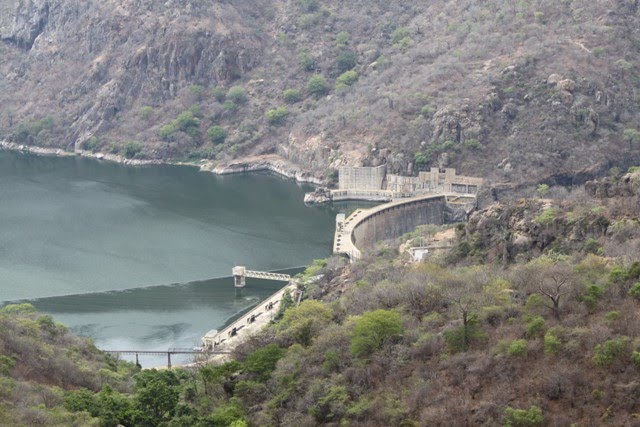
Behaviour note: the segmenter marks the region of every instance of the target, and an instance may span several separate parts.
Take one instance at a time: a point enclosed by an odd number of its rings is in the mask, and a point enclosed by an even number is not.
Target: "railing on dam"
[[[336,231],[334,237],[334,253],[347,255],[352,263],[362,257],[362,251],[356,246],[354,233],[358,227],[370,219],[394,210],[408,208],[414,205],[421,204],[427,201],[441,199],[445,206],[450,198],[457,200],[453,203],[459,204],[461,197],[467,200],[467,203],[475,203],[475,195],[447,194],[426,194],[409,198],[398,200],[380,205],[369,209],[358,209],[342,222],[336,223]],[[444,223],[444,217],[441,222]]]

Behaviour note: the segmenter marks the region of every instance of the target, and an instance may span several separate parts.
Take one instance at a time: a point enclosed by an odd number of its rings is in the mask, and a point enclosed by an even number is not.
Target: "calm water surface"
[[[218,177],[193,168],[172,166],[126,167],[118,164],[73,157],[67,158],[43,157],[0,151],[0,302],[28,300],[76,332],[93,338],[100,348],[162,349],[194,346],[209,329],[218,328],[280,287],[278,282],[250,281],[240,297],[236,296],[229,274],[232,266],[238,264],[261,270],[278,270],[300,266],[330,254],[335,215],[338,210],[353,209],[352,205],[335,208],[305,206],[302,201],[306,187],[265,174]]]

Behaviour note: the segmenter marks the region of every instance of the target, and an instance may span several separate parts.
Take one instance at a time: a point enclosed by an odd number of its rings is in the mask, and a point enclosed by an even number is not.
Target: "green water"
[[[234,264],[239,264],[258,270],[278,270],[300,266],[330,254],[335,214],[346,208],[308,207],[303,204],[303,194],[310,189],[265,173],[220,177],[188,167],[168,166],[134,167],[76,157],[59,158],[0,151],[0,302],[28,300],[76,332],[93,338],[99,347],[107,349],[161,349],[195,346],[206,331],[222,326],[234,316],[275,291],[282,285],[276,282],[251,281],[240,297],[236,297],[229,273]]]

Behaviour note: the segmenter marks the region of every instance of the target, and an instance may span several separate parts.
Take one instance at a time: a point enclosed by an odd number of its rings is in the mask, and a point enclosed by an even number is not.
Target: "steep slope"
[[[324,178],[331,178],[333,169],[343,163],[373,165],[388,162],[394,172],[410,173],[444,161],[466,172],[506,181],[536,180],[555,173],[568,173],[600,164],[604,170],[614,165],[627,166],[638,161],[640,90],[637,58],[640,48],[640,14],[637,0],[501,2],[443,1],[415,2],[288,0],[269,1],[140,1],[0,0],[0,36],[0,135],[20,143],[119,152],[131,157],[167,159],[210,159],[217,164],[252,155],[277,154]]]

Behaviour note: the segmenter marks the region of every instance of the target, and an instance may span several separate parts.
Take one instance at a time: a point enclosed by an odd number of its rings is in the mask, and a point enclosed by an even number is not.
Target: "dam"
[[[333,250],[334,254],[343,254],[349,256],[351,263],[361,258],[363,251],[372,249],[376,242],[396,238],[415,229],[419,225],[430,224],[441,225],[465,220],[468,214],[475,206],[475,195],[447,194],[427,194],[399,200],[377,206],[370,209],[357,209],[348,217],[337,215]]]

